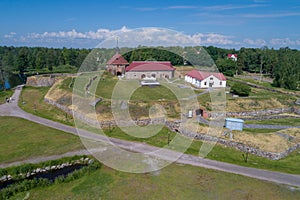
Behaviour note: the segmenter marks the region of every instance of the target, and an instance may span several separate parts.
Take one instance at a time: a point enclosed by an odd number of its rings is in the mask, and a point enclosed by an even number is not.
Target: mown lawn
[[[13,117],[0,117],[1,124],[0,135],[0,163],[6,163],[23,160],[40,156],[46,156],[50,155],[61,154],[74,150],[83,148],[80,139],[76,136],[29,121],[24,119]]]
[[[216,171],[188,165],[176,164],[172,164],[155,173],[133,174],[117,171],[104,166],[96,171],[76,180],[66,183],[57,184],[43,188],[37,188],[24,193],[18,194],[11,199],[23,199],[26,195],[31,199],[91,199],[122,199],[126,200],[141,199],[205,199],[229,199],[233,200],[248,199],[266,199],[279,200],[283,199],[287,200],[300,198],[300,191],[290,189],[286,186],[271,183],[238,175]]]

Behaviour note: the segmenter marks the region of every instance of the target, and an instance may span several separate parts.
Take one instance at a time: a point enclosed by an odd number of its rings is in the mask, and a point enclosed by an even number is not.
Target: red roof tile
[[[175,69],[169,61],[134,61],[126,68],[126,72],[131,71],[171,71],[175,70]]]
[[[236,54],[228,54],[228,58],[237,58],[239,56]]]
[[[122,55],[117,53],[118,54],[116,54],[106,63],[109,65],[127,65],[129,64],[127,60],[126,61]]]
[[[212,75],[219,79],[220,80],[226,81],[226,80],[225,76],[221,73],[213,72],[207,72],[195,70],[193,70],[189,71],[186,75],[187,75],[198,80],[203,80]]]

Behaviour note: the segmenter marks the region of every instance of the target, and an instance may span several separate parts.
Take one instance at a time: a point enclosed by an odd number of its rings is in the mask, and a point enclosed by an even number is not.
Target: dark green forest
[[[267,76],[274,78],[273,86],[281,87],[293,90],[299,89],[300,71],[300,51],[286,47],[285,48],[275,49],[266,47],[260,48],[242,48],[238,50],[232,49],[227,49],[210,46],[207,47],[174,47],[138,48],[137,50],[129,48],[121,48],[120,52],[127,52],[122,55],[130,62],[135,61],[151,60],[164,61],[170,61],[175,66],[191,65],[210,66],[215,64],[221,72],[228,76],[232,76],[237,73],[242,74],[243,72],[258,73],[262,73]],[[59,48],[29,47],[12,47],[2,46],[0,49],[0,78],[3,83],[3,74],[10,72],[30,75],[38,73],[59,73],[76,72],[86,57],[91,51],[91,49]],[[101,62],[107,61],[115,53],[115,49],[98,49],[100,54],[104,54],[105,59]],[[238,61],[236,62],[226,58],[228,53],[234,53],[238,55]]]

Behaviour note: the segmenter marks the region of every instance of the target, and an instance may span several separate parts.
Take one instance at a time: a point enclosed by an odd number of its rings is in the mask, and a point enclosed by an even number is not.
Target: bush
[[[231,88],[231,92],[234,94],[241,96],[249,96],[249,95],[251,91],[251,87],[245,84],[239,83],[234,83],[234,84]]]

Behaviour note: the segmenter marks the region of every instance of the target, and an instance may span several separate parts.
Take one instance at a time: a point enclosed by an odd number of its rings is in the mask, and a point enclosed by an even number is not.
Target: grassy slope
[[[19,100],[19,106],[25,111],[41,117],[60,122],[69,125],[73,125],[74,123],[73,119],[71,115],[66,115],[66,113],[59,109],[44,102],[44,97],[50,88],[51,87],[29,87],[27,86],[23,88],[22,93]],[[24,104],[22,102],[23,100]]]
[[[82,145],[79,138],[70,134],[34,123],[20,118],[10,117],[0,117],[1,124],[0,135],[0,163],[7,163],[19,160],[22,160],[39,156],[60,154],[77,149],[82,148]]]
[[[267,182],[232,174],[186,165],[173,164],[155,173],[137,174],[131,174],[113,170],[104,166],[100,169],[75,181],[55,185],[45,188],[38,188],[30,191],[29,195],[30,199],[131,199],[222,199],[271,199],[275,200],[284,199],[300,199],[300,192],[291,190],[286,187]],[[24,197],[26,193],[16,195],[13,199],[19,199]]]

